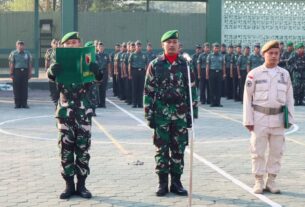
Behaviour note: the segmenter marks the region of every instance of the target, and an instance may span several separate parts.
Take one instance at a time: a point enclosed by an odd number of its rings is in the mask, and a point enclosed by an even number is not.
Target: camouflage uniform
[[[88,152],[91,144],[91,131],[92,105],[90,95],[87,91],[96,84],[92,83],[81,85],[77,85],[65,86],[59,83],[58,87],[60,92],[60,97],[56,112],[56,117],[58,121],[57,125],[59,132],[59,143],[61,157],[62,169],[62,176],[74,176],[75,174],[83,176],[87,176],[90,172],[89,167],[89,162],[90,156]],[[74,159],[74,154],[76,155],[75,160]]]
[[[292,81],[293,89],[294,93],[295,105],[303,105],[303,101],[305,93],[305,56],[301,56],[296,53],[290,57],[288,61],[289,66],[290,65],[292,73],[292,75],[293,83]]]
[[[150,127],[154,128],[153,142],[156,147],[156,153],[155,157],[157,174],[182,174],[184,166],[184,152],[185,148],[188,144],[188,132],[187,127],[191,127],[191,120],[188,90],[187,68],[187,64],[184,58],[181,56],[172,64],[170,64],[163,54],[156,59],[153,60],[149,66],[147,71],[144,89],[144,97],[145,117],[148,121]],[[192,72],[191,76],[192,86],[192,92],[194,104],[194,116],[196,119],[198,115],[197,100],[197,93],[195,85],[194,73]],[[169,150],[171,150],[171,155],[170,157]]]

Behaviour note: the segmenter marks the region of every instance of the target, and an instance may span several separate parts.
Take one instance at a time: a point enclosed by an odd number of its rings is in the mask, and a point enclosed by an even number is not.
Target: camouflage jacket
[[[186,60],[182,56],[178,56],[177,60],[171,64],[170,64],[163,54],[155,59],[149,64],[146,75],[144,89],[144,106],[145,118],[149,121],[153,120],[157,124],[168,123],[173,120],[182,120],[183,124],[190,120],[190,107],[188,79],[187,64]],[[195,84],[195,77],[193,71],[191,71],[191,80],[192,90],[193,106],[194,118],[198,118],[197,95]]]
[[[74,119],[81,120],[86,117],[91,117],[93,112],[92,107],[94,104],[91,97],[91,89],[95,82],[80,84],[71,84],[67,85],[61,84],[56,82],[60,95],[55,115],[56,118],[67,119]],[[48,78],[50,74],[55,74],[52,70],[52,65],[47,70]],[[54,63],[57,61],[55,59],[51,61]],[[52,57],[55,58],[55,55]]]

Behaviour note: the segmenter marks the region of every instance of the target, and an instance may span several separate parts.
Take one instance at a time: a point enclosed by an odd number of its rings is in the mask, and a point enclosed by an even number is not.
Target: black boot
[[[92,196],[92,195],[90,191],[86,189],[85,185],[85,181],[87,176],[82,176],[78,175],[77,178],[78,179],[77,186],[76,194],[84,198],[91,198]]]
[[[171,181],[170,192],[174,193],[181,196],[187,196],[188,194],[187,189],[186,191],[183,187],[180,178],[181,180],[181,175],[177,174],[171,174]]]
[[[169,192],[168,189],[168,174],[160,174],[158,175],[159,177],[159,183],[157,191],[156,190],[156,195],[159,196],[164,196]]]
[[[66,188],[60,195],[60,199],[67,199],[71,197],[71,196],[75,194],[74,176],[63,176],[63,177],[66,182]]]

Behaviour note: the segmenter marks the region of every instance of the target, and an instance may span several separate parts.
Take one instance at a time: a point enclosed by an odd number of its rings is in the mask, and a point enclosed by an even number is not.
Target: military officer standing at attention
[[[213,46],[213,51],[212,53],[208,55],[206,62],[206,79],[209,80],[210,92],[210,96],[211,96],[210,100],[211,102],[210,106],[213,107],[222,107],[221,103],[220,105],[221,97],[222,81],[225,77],[226,76],[225,71],[225,67],[224,56],[220,53],[219,48],[220,50],[219,45],[218,43],[214,43]]]
[[[225,92],[227,99],[232,99],[233,97],[233,80],[230,74],[231,70],[232,63],[234,55],[233,50],[233,45],[229,45],[228,47],[228,51],[225,55],[224,59],[225,59],[226,76],[225,81]]]
[[[29,51],[25,50],[25,45],[23,41],[18,40],[16,43],[16,50],[12,51],[9,56],[9,60],[10,76],[13,82],[13,88],[14,96],[15,108],[29,108],[29,107],[27,103],[28,95],[28,81],[31,77],[32,75],[32,59],[31,55]]]
[[[263,64],[264,63],[264,59],[260,53],[260,44],[258,43],[257,42],[254,46],[254,53],[249,56],[247,70],[248,68],[248,72],[249,71]]]
[[[110,59],[111,71],[113,86],[113,95],[116,96],[118,95],[118,81],[117,83],[118,78],[114,68],[114,59],[118,52],[120,52],[120,44],[117,43],[114,48],[114,52],[110,54]]]
[[[47,49],[45,56],[45,69],[47,70],[52,63],[51,60],[54,60],[54,57],[51,56],[55,55],[55,50],[57,47],[58,41],[55,39],[54,38],[51,42],[51,48]],[[56,108],[58,102],[59,96],[59,92],[57,88],[57,86],[55,82],[51,80],[49,80],[49,87],[50,95],[51,99],[55,105]]]
[[[294,47],[296,48],[296,52],[289,58],[288,63],[290,65],[292,73],[292,79],[294,95],[295,105],[298,106],[304,105],[304,101],[303,103],[305,92],[305,60],[304,45],[303,43],[299,43]]]
[[[287,48],[282,54],[280,58],[280,61],[279,66],[283,68],[287,69],[293,82],[292,76],[292,72],[290,67],[289,66],[288,61],[294,50],[293,44],[290,40],[288,43],[287,41]]]
[[[188,144],[188,132],[187,128],[190,128],[192,124],[191,120],[190,107],[194,107],[194,118],[198,118],[197,98],[194,73],[191,70],[191,83],[193,99],[193,106],[190,106],[190,102],[188,78],[187,63],[184,57],[180,56],[178,51],[179,43],[177,30],[172,30],[163,34],[161,38],[162,47],[165,53],[159,56],[149,64],[146,74],[144,96],[144,113],[150,128],[154,129],[154,133],[153,138],[156,149],[155,162],[156,160],[156,172],[159,177],[159,185],[155,195],[160,196],[165,196],[168,192],[168,178],[170,173],[171,181],[170,191],[178,195],[185,196],[189,193],[183,187],[181,180],[181,176],[183,172],[184,164],[184,154],[185,148]]]
[[[262,53],[265,59],[265,63],[262,65],[252,70],[248,73],[244,91],[243,120],[243,125],[251,132],[251,146],[252,172],[255,177],[255,184],[253,188],[254,193],[262,194],[264,189],[264,188],[272,193],[279,193],[280,189],[276,186],[275,179],[279,172],[281,167],[281,160],[285,143],[283,106],[287,106],[288,110],[288,121],[290,125],[294,123],[293,91],[290,78],[288,71],[278,66],[280,54],[279,41],[269,41],[262,47]],[[269,151],[267,163],[265,159],[265,153],[268,146],[268,153]],[[264,176],[268,173],[266,185],[264,183]]]
[[[135,108],[137,107],[139,108],[143,108],[143,94],[144,86],[145,74],[147,66],[147,57],[142,51],[142,44],[140,41],[136,41],[135,46],[136,44],[136,48],[135,52],[130,55],[129,60],[129,65],[128,69],[129,69],[130,78],[132,81],[132,100],[133,106],[131,107]]]
[[[103,43],[99,41],[97,44],[97,50],[96,57],[96,61],[99,67],[100,72],[103,74],[103,78],[101,83],[97,85],[98,89],[98,107],[105,108],[106,108],[106,103],[105,101],[106,97],[106,93],[108,81],[108,76],[110,69],[111,71],[110,64],[109,56],[108,54],[104,52],[104,47]]]
[[[197,62],[198,79],[200,80],[200,100],[201,104],[210,104],[210,94],[209,83],[207,79],[206,78],[206,60],[207,58],[210,53],[210,44],[208,43],[204,43],[203,46],[203,51],[199,56]]]
[[[59,142],[62,170],[62,176],[66,183],[66,189],[60,194],[60,199],[67,199],[76,194],[84,198],[91,198],[92,196],[85,186],[86,179],[90,172],[89,165],[89,161],[90,157],[89,150],[91,143],[91,134],[92,104],[90,103],[89,96],[90,89],[94,82],[79,84],[74,84],[74,83],[65,85],[58,82],[58,88],[60,92],[60,97],[55,115],[57,120],[57,126],[59,133]],[[77,48],[81,46],[80,38],[78,32],[70,32],[62,37],[61,42],[65,48]],[[48,78],[56,82],[56,78],[64,68],[54,60],[54,64],[51,64],[47,72]],[[96,63],[91,62],[89,66],[90,70],[95,76],[96,80],[100,81],[103,75],[100,72]],[[77,176],[77,186],[75,191],[74,176]]]
[[[196,87],[198,88],[199,84],[198,74],[197,65],[197,61],[199,56],[202,51],[201,52],[202,47],[198,44],[197,46],[196,44],[195,52],[192,56],[191,58],[192,60],[192,65],[195,76]]]
[[[244,96],[243,95],[244,86],[247,74],[249,71],[247,67],[248,66],[248,62],[250,51],[250,50],[249,46],[245,46],[244,49],[244,53],[238,58],[237,65],[238,77],[240,81],[240,97]]]
[[[240,44],[237,44],[235,50],[236,50],[232,61],[231,74],[230,74],[233,80],[233,97],[234,101],[239,101],[241,100],[240,93],[240,80],[238,74],[237,67],[237,63],[239,56],[243,55],[242,54],[241,49],[242,49]]]
[[[147,65],[153,60],[156,58],[156,54],[153,52],[153,48],[151,43],[149,42],[148,41],[146,48],[147,61]]]

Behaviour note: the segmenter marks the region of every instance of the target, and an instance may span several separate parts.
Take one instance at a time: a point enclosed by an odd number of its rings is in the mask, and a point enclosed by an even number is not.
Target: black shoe
[[[27,105],[23,105],[22,108],[28,109],[31,108]]]
[[[71,197],[71,196],[75,194],[74,176],[70,176],[68,177],[64,177],[64,178],[66,182],[66,188],[60,195],[60,199],[67,199]]]
[[[96,117],[97,116],[95,112],[94,113],[93,111],[92,116]]]
[[[223,105],[219,104],[217,104],[216,107],[223,107]]]
[[[22,107],[19,105],[15,105],[15,107],[13,108],[18,109]]]
[[[210,104],[210,107],[216,107],[216,105],[214,104]]]
[[[88,199],[92,197],[92,196],[91,192],[87,189],[86,190],[85,184],[86,176],[77,176],[78,181],[77,183],[77,187],[76,194],[82,197],[83,198],[88,198]]]
[[[160,197],[164,196],[169,192],[168,187],[168,174],[160,174],[158,175],[159,177],[159,183],[158,188],[156,192],[156,196]]]
[[[143,105],[138,105],[138,108],[143,108]]]
[[[207,102],[202,101],[201,104],[203,105]]]
[[[137,108],[137,106],[135,105],[133,105],[132,108]]]
[[[171,192],[178,195],[183,196],[187,196],[188,194],[187,190],[184,189],[180,180],[181,176],[182,175],[175,174],[171,174],[171,181],[170,192]]]

